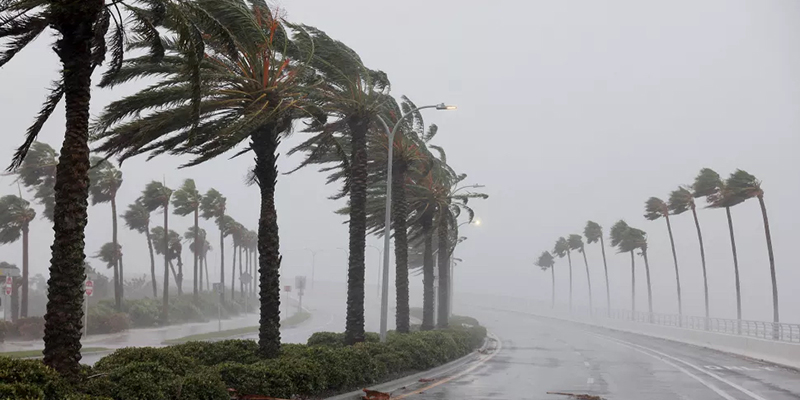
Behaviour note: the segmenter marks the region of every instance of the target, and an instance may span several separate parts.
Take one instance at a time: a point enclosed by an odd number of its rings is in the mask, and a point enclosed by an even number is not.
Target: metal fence
[[[598,308],[592,309],[575,307],[571,313],[589,316],[631,321],[695,330],[700,330],[753,337],[770,340],[800,343],[800,324],[778,323],[760,321],[742,320],[718,318],[711,318],[683,315],[653,313],[627,310]]]

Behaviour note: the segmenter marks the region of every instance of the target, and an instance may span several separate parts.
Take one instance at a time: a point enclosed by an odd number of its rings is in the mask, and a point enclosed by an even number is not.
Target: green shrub
[[[170,347],[184,356],[193,358],[201,364],[209,366],[218,364],[229,361],[247,364],[254,363],[260,360],[257,354],[258,344],[253,340],[241,340],[236,339],[214,342],[190,342]]]
[[[36,387],[35,393],[43,393],[45,399],[63,399],[71,390],[68,384],[52,369],[44,365],[41,360],[29,360],[13,359],[5,357],[0,357],[0,383],[8,386],[3,388],[3,393],[26,393],[26,395],[33,393],[29,390],[28,386]]]
[[[7,400],[45,400],[45,396],[44,391],[35,385],[20,383],[0,383],[0,399]]]
[[[14,323],[15,329],[18,335],[18,338],[25,340],[37,340],[42,338],[44,334],[44,317],[29,317],[27,318],[20,318]]]
[[[160,302],[155,299],[147,299],[131,300],[126,301],[126,309],[133,326],[139,328],[156,326],[158,323],[160,315]]]
[[[170,310],[169,313],[170,319],[172,323],[181,322],[205,322],[206,319],[201,311],[193,302],[191,297],[182,296],[172,299],[171,300],[169,306]]]
[[[326,372],[319,363],[310,358],[292,357],[283,357],[275,359],[269,360],[262,362],[264,366],[283,373],[287,375],[292,385],[291,387],[293,395],[310,395],[321,392],[327,389]]]
[[[216,371],[209,369],[204,369],[197,372],[187,375],[183,381],[180,390],[180,394],[177,400],[229,400],[230,398],[225,384],[221,379],[220,375]]]
[[[289,398],[293,393],[293,384],[288,374],[265,363],[243,364],[229,362],[218,365],[216,368],[227,388],[231,388],[235,390],[238,395],[258,395],[285,398]]]
[[[112,370],[106,375],[90,380],[86,385],[86,389],[89,394],[96,396],[106,396],[118,400],[172,400],[178,397],[182,380],[174,371],[156,362],[142,362],[134,361]]]
[[[316,332],[311,335],[307,341],[307,345],[312,346],[316,346],[339,347],[344,346],[344,333],[324,332]]]
[[[111,354],[100,359],[95,365],[93,369],[96,372],[112,372],[124,367],[132,363],[155,363],[169,370],[175,374],[181,376],[185,375],[189,372],[197,369],[198,364],[196,360],[185,356],[175,349],[170,347],[163,348],[143,347],[129,347],[120,349]]]

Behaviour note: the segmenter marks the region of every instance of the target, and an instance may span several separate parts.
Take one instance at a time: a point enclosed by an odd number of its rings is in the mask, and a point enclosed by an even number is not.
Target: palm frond
[[[47,98],[34,123],[30,126],[26,132],[26,137],[24,143],[16,150],[11,163],[6,171],[11,171],[15,170],[21,166],[30,148],[36,140],[42,128],[53,112],[64,95],[63,81],[55,81]]]

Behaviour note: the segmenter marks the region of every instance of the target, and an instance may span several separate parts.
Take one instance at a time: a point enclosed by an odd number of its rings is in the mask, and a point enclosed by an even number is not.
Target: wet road
[[[716,351],[669,341],[549,319],[499,311],[473,308],[468,312],[487,326],[500,340],[499,350],[490,358],[468,373],[428,389],[418,386],[394,395],[410,399],[570,399],[569,395],[547,394],[551,392],[594,395],[604,399],[694,399],[769,400],[800,399],[800,372],[777,366]]]

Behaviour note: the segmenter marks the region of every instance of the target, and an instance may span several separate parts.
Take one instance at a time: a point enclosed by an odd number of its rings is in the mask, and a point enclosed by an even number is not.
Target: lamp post
[[[309,251],[312,255],[311,277],[311,289],[315,288],[314,287],[315,277],[315,264],[316,254],[322,251],[323,250],[313,250],[308,248],[304,248],[305,251]]]
[[[379,115],[378,118],[384,127],[388,137],[388,147],[386,189],[385,220],[385,228],[383,258],[383,264],[381,292],[380,338],[381,343],[386,341],[388,310],[388,287],[390,239],[391,213],[392,190],[393,143],[395,134],[399,127],[402,120],[413,115],[419,110],[433,108],[437,110],[455,110],[456,106],[450,106],[440,103],[441,104],[418,107],[401,116],[396,122],[394,126],[391,130],[384,120]]]
[[[377,268],[376,289],[377,287],[376,295],[380,295],[380,280],[381,272],[380,267],[381,269],[381,261],[383,258],[383,249],[382,251],[379,247],[372,245],[368,245],[368,247],[370,247],[378,251],[379,258],[378,259]]]

